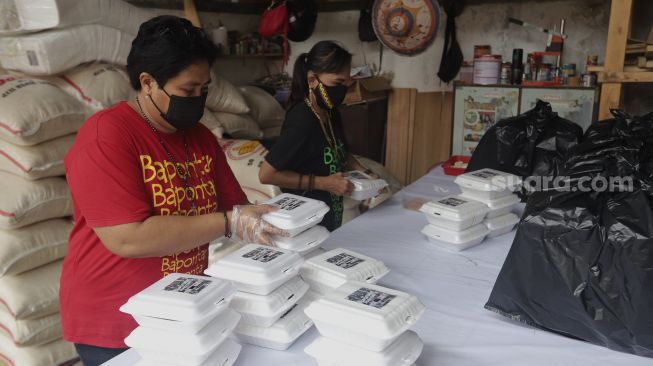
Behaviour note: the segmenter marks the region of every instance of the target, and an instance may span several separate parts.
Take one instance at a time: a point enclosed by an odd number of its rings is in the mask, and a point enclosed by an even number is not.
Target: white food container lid
[[[215,262],[206,269],[204,273],[210,276],[232,281],[238,290],[261,295],[267,295],[297,274],[303,261],[302,257],[291,251],[273,247],[255,244],[249,244]]]
[[[480,202],[488,206],[492,210],[497,210],[502,209],[506,207],[513,206],[520,202],[520,197],[513,193],[494,199],[488,199],[468,197],[464,192],[460,197]]]
[[[186,357],[193,358],[202,362],[207,359],[214,350],[226,339],[236,326],[241,318],[240,314],[231,309],[227,309],[218,316],[199,333],[193,336],[183,333],[174,333],[163,330],[138,326],[125,340],[125,344],[130,347],[135,349],[144,359],[152,360],[159,359],[165,361],[171,354],[181,357]]]
[[[423,228],[421,232],[429,238],[433,242],[444,248],[456,251],[460,251],[481,243],[489,233],[488,228],[483,224],[479,224],[462,231],[456,231],[448,230],[438,226],[428,225]]]
[[[293,306],[305,295],[309,288],[308,284],[302,280],[300,276],[296,276],[268,295],[264,296],[243,292],[236,292],[231,303],[231,308],[243,315],[242,323],[257,325],[261,324],[254,324],[247,319],[253,317],[269,324],[261,326],[269,326],[281,317],[287,311]]]
[[[383,350],[402,333],[419,320],[425,310],[425,306],[414,296],[400,291],[362,282],[348,282],[315,301],[306,308],[305,312],[314,322],[322,335],[375,351]]]
[[[420,211],[428,215],[436,216],[446,220],[460,222],[480,217],[482,219],[489,212],[489,208],[484,204],[475,200],[471,200],[458,196],[448,196],[448,197],[425,203],[420,209]]]
[[[226,308],[235,291],[233,285],[226,281],[210,277],[185,274],[173,273],[161,279],[132,297],[119,310],[133,316],[150,317],[183,322],[193,322],[205,320],[218,312],[219,308]]]
[[[205,361],[199,364],[195,364],[186,362],[182,363],[187,366],[230,366],[234,364],[240,353],[242,346],[239,344],[229,339],[225,339]],[[178,366],[178,363],[170,362],[165,362],[161,360],[156,360],[142,359],[133,366]]]
[[[329,211],[329,207],[325,203],[321,201],[292,194],[284,193],[268,201],[267,204],[276,206],[280,209],[274,212],[265,214],[262,216],[264,220],[277,227],[286,230],[293,231],[299,228],[304,228],[308,225],[315,225],[321,222],[325,214]]]
[[[306,260],[300,270],[301,276],[311,285],[311,289],[319,293],[323,293],[335,289],[349,281],[357,281],[369,283],[375,283],[389,272],[389,270],[384,263],[376,259],[342,248],[338,248]]]
[[[313,322],[304,312],[305,308],[304,304],[301,300],[291,308],[279,320],[269,327],[259,327],[240,323],[233,332],[233,336],[240,342],[278,350],[286,350],[302,335],[313,326]]]
[[[318,360],[320,364],[331,364],[341,366],[359,366],[363,365],[384,366],[410,366],[418,359],[422,352],[424,345],[418,335],[414,332],[409,330],[405,332],[387,348],[380,352],[371,351],[332,339],[324,337],[319,337],[306,347],[304,351],[309,355]]]
[[[301,233],[297,236],[291,237],[274,236],[273,240],[276,246],[283,249],[294,251],[300,254],[307,253],[320,245],[329,237],[330,233],[325,227],[318,225]]]
[[[384,179],[375,179],[364,173],[356,170],[347,173],[346,179],[353,183],[354,189],[350,197],[355,200],[362,201],[371,198],[376,197],[381,189],[385,188],[388,184]]]
[[[514,214],[511,213],[494,218],[489,219],[484,222],[486,226],[490,232],[490,235],[498,233],[505,233],[510,232],[519,221],[519,217]]]
[[[519,189],[522,183],[522,179],[515,175],[487,168],[467,173],[457,176],[454,182],[458,185],[481,191],[495,191],[493,192],[508,191],[513,192]]]

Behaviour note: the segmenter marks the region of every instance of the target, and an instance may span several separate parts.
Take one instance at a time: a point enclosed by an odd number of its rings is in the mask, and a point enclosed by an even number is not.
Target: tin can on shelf
[[[511,84],[512,66],[511,62],[506,62],[502,64],[500,78],[500,84]]]
[[[571,63],[573,64],[567,64],[563,65],[561,75],[561,80],[563,85],[567,85],[568,82],[567,82],[569,78],[575,76],[576,74],[576,64]]]
[[[502,55],[485,55],[474,60],[473,79],[475,84],[485,85],[498,84],[500,78],[502,61]]]
[[[551,78],[551,73],[552,69],[550,64],[541,64],[538,71],[537,77],[537,81],[549,81],[553,78]]]
[[[592,73],[587,73],[589,74],[583,74],[582,77],[582,86],[587,87],[593,87],[596,85],[597,81],[597,75]]]
[[[489,45],[475,45],[474,48],[474,59],[479,58],[486,55],[490,55],[491,53],[491,46]]]

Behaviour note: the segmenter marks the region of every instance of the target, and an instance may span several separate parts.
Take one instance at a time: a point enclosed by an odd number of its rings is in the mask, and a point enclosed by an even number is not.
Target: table
[[[413,196],[436,196],[435,185],[440,196],[459,192],[451,178],[444,175],[439,167],[393,196],[391,200],[361,216],[334,232],[324,245],[325,249],[347,248],[384,261],[391,271],[379,284],[416,295],[428,308],[414,329],[425,343],[424,351],[416,364],[420,366],[548,366],[556,365],[597,366],[611,365],[626,366],[652,365],[652,359],[621,353],[533,328],[510,320],[484,309],[485,305],[514,237],[514,232],[487,241],[478,246],[459,253],[448,252],[434,247],[419,233],[426,221],[422,214],[403,209],[403,198]],[[288,350],[283,352],[245,345],[235,365],[240,366],[278,365],[291,366],[315,366],[317,362],[302,352],[319,333],[313,327]],[[138,358],[134,351],[129,351],[104,365],[111,366],[133,365]]]

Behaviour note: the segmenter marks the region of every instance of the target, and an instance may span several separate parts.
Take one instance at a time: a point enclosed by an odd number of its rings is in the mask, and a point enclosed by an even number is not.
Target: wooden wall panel
[[[627,39],[630,32],[631,18],[631,13],[633,4],[633,0],[613,0],[611,6],[610,20],[604,67],[605,73],[619,73],[624,71],[624,64]],[[599,121],[611,117],[609,110],[611,108],[620,108],[622,105],[622,84],[618,83],[603,83],[600,98]]]
[[[386,160],[385,167],[403,184],[407,184],[409,180],[411,148],[412,140],[412,131],[414,123],[415,111],[416,89],[393,89],[389,96],[387,133],[386,154]]]
[[[390,96],[388,111],[387,144],[386,153],[386,167],[404,184],[409,184],[421,177],[435,164],[446,160],[450,156],[452,125],[453,95],[449,92],[417,93],[416,89],[394,89]]]
[[[435,164],[445,161],[449,158],[451,149],[453,94],[449,92],[434,92],[432,93],[418,93],[416,105],[414,136],[412,148],[412,159],[411,170],[409,181],[412,182],[418,179],[428,172]]]

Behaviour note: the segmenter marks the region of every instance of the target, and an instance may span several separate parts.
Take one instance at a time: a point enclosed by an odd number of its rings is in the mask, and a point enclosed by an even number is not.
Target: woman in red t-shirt
[[[132,86],[138,92],[136,97],[95,114],[81,128],[72,148],[65,158],[65,167],[74,205],[74,224],[61,278],[60,302],[64,338],[75,344],[85,366],[101,364],[125,350],[124,338],[136,327],[135,320],[118,310],[129,298],[169,273],[202,274],[208,264],[208,242],[221,236],[233,234],[243,241],[269,243],[269,234],[285,234],[261,220],[261,215],[272,210],[270,206],[246,206],[247,199],[237,182],[216,139],[208,129],[198,123],[203,113],[210,76],[210,67],[217,55],[217,49],[202,30],[193,26],[187,20],[171,16],[160,16],[143,23],[132,45],[127,67]]]

